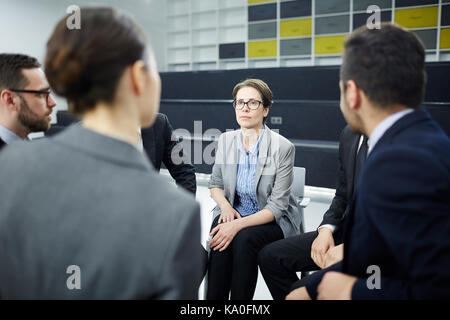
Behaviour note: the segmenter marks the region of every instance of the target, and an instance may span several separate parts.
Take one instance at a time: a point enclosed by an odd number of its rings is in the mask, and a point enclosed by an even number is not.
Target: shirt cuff
[[[336,226],[334,225],[329,224],[325,224],[321,226],[317,229],[318,231],[322,228],[325,227],[330,229],[333,234],[336,228]]]

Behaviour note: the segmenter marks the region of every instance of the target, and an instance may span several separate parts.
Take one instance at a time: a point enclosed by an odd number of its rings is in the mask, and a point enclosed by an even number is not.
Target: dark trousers
[[[280,227],[274,221],[267,224],[256,226],[246,228],[238,232],[228,247],[222,252],[211,250],[208,267],[208,277],[207,300],[228,300],[231,292],[231,300],[252,300],[255,291],[258,273],[258,253],[264,246],[272,242],[283,238],[283,233]],[[217,216],[212,225],[211,230],[217,225],[218,217]]]
[[[271,243],[262,249],[259,254],[258,261],[260,268],[262,274],[274,300],[280,300],[285,299],[286,295],[289,294],[294,283],[299,280],[295,272],[302,272],[318,270],[320,269],[314,262],[311,257],[311,247],[313,242],[318,235],[318,231],[313,231],[290,237]],[[335,245],[341,243],[341,240],[335,237]]]
[[[301,279],[297,281],[292,285],[291,290],[292,291],[296,289],[301,287],[305,287],[309,295],[312,300],[316,300],[318,295],[317,289],[325,273],[331,271],[335,271],[342,272],[342,261],[337,263],[326,268],[316,272],[311,275]]]

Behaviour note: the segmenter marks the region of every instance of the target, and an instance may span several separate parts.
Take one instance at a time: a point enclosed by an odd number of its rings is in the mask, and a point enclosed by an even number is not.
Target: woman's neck
[[[120,139],[135,145],[139,142],[139,126],[140,126],[138,118],[131,113],[133,112],[126,112],[121,108],[115,106],[102,103],[99,103],[95,108],[87,112],[83,116],[82,125],[86,128],[105,135]]]
[[[257,142],[259,138],[263,128],[262,124],[260,128],[241,128],[242,136],[242,141],[244,149],[247,152],[252,149]]]

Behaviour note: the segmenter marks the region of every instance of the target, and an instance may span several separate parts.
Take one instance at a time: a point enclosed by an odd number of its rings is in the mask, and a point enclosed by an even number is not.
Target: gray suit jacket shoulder
[[[200,230],[200,207],[188,193],[168,183],[154,171],[145,155],[128,143],[95,133],[75,124],[57,136],[28,144],[18,143],[7,148],[0,153],[0,244],[0,298],[12,299],[196,299],[198,295],[198,279],[201,273]],[[71,274],[67,272],[69,266],[78,266],[81,272],[80,289],[70,289]]]
[[[267,208],[274,214],[276,221],[282,230],[285,237],[299,234],[300,230],[301,217],[296,207],[295,202],[291,194],[291,187],[293,180],[293,171],[295,156],[295,147],[291,142],[282,136],[265,126],[264,134],[260,143],[259,150],[258,161],[256,171],[255,182],[258,205],[260,210]],[[231,205],[233,206],[236,186],[238,156],[238,140],[240,137],[240,130],[223,133],[219,138],[215,161],[209,185],[209,188],[219,188],[224,190],[225,196]],[[217,205],[213,210],[214,217],[220,214],[220,209]]]

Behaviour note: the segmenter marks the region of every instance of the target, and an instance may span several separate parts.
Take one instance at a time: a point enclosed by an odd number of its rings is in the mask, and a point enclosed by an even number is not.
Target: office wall
[[[380,21],[395,22],[415,32],[423,41],[427,50],[427,61],[450,61],[450,0],[278,0],[167,0],[167,71],[180,71],[226,69],[331,65],[340,64],[344,41],[349,32],[367,23],[373,24],[373,11],[367,12],[368,7],[376,5],[379,10]]]
[[[270,128],[279,130],[280,134],[291,140],[296,147],[295,166],[306,167],[306,185],[331,188],[336,188],[339,160],[338,162],[338,145],[339,135],[345,123],[339,108],[339,66],[319,66],[313,67],[248,69],[232,70],[183,72],[170,72],[162,73],[162,87],[161,112],[167,114],[174,128],[181,128],[190,135],[189,156],[194,163],[198,172],[211,173],[212,163],[207,163],[201,155],[195,157],[196,152],[204,150],[215,140],[204,133],[213,128],[220,132],[237,128],[234,111],[231,105],[231,91],[236,83],[250,77],[260,78],[268,83],[274,94],[274,103],[269,114],[267,123]],[[449,136],[450,134],[450,92],[447,87],[450,82],[450,62],[427,63],[428,80],[424,106]]]

